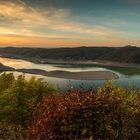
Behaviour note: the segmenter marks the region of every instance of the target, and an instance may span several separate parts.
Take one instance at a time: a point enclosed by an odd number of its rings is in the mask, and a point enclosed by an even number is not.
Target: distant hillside
[[[117,62],[129,63],[133,63],[140,64],[140,48],[138,47],[131,46],[128,46],[124,47],[86,47],[68,48],[55,48],[51,49],[45,48],[16,48],[12,47],[0,48],[0,55],[4,56],[5,57],[9,57],[25,59],[37,59],[41,61],[48,59],[58,60],[73,61],[83,61],[92,60],[90,61],[103,60]]]

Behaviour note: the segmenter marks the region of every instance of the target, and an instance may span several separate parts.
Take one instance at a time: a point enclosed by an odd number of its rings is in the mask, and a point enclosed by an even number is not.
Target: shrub
[[[19,76],[17,79],[14,78],[12,74],[3,74],[0,78],[0,82],[2,78],[2,84],[0,84],[3,88],[3,90],[1,90],[0,97],[0,122],[6,123],[9,126],[13,127],[15,130],[15,134],[23,131],[28,128],[28,127],[40,112],[39,108],[42,103],[42,99],[44,95],[49,94],[55,94],[56,92],[57,91],[53,88],[44,83],[39,80],[34,79],[36,78],[31,78],[31,79],[27,81],[24,76],[24,75]],[[12,79],[8,81],[7,82],[8,79]]]
[[[85,91],[81,90],[71,91],[66,94],[54,96],[54,95],[45,96],[43,100],[43,113],[37,120],[32,127],[31,140],[87,140],[85,139],[93,140],[91,139],[100,140],[117,140],[138,139],[140,132],[140,99],[139,95],[136,91],[132,90],[127,90],[123,88],[118,87],[114,87],[114,86],[108,83],[104,87],[100,88],[97,92],[92,91]]]
[[[4,73],[0,75],[0,93],[5,90],[11,86],[15,79],[12,73],[7,74],[5,73]]]

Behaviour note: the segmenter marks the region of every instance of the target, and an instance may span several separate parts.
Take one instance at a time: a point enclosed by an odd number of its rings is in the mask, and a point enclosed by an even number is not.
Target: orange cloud
[[[81,46],[85,45],[87,46],[100,45],[107,46],[128,44],[129,41],[130,43],[129,44],[140,44],[140,43],[139,39],[132,39],[129,37],[127,37],[127,33],[122,32],[114,29],[95,25],[90,25],[87,23],[82,23],[74,21],[69,21],[67,17],[71,18],[72,14],[69,10],[65,9],[47,8],[49,9],[35,9],[31,7],[30,7],[20,0],[16,0],[18,1],[18,3],[13,1],[8,0],[6,1],[0,2],[0,15],[2,16],[0,24],[0,45],[3,46],[20,46],[43,47],[49,47],[54,46],[52,47],[61,46]]]
[[[70,11],[65,9],[60,9],[50,8],[43,10],[45,9],[34,9],[28,6],[26,6],[26,4],[20,1],[19,0],[20,4],[15,3],[11,2],[4,2],[0,4],[0,14],[8,20],[14,23],[11,23],[13,24],[8,23],[8,26],[1,26],[1,28],[10,28],[10,30],[13,30],[14,30],[14,34],[25,35],[25,36],[39,34],[38,36],[47,36],[51,33],[49,31],[44,32],[40,31],[40,33],[35,31],[36,29],[43,28],[46,30],[49,29],[55,30],[57,32],[66,32],[67,34],[72,33],[78,33],[95,36],[111,36],[115,34],[119,34],[122,33],[115,30],[95,25],[90,25],[77,22],[73,21],[68,21],[64,19],[67,17],[71,17],[71,15]],[[10,32],[10,33],[8,31],[3,34],[5,34],[11,34],[11,31]],[[2,31],[0,31],[0,34],[2,34]],[[6,23],[7,25],[7,21],[5,21]],[[25,31],[27,32],[23,32],[23,30]]]

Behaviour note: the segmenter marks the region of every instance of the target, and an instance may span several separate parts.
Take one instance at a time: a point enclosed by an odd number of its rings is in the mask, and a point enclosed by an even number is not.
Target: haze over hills
[[[138,47],[132,46],[128,45],[130,46],[120,47],[86,47],[68,48],[54,48],[50,49],[46,48],[22,48],[12,47],[0,48],[0,55],[4,57],[8,57],[24,59],[31,60],[38,60],[38,62],[43,62],[41,63],[49,62],[46,60],[52,60],[75,61],[101,61],[99,60],[115,62],[127,63],[131,63],[140,64],[140,48]]]

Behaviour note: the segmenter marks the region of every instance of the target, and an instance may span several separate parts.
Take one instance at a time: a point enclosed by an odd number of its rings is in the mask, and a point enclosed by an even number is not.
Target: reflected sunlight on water
[[[29,69],[40,69],[48,71],[58,70],[67,71],[77,72],[80,71],[105,71],[103,70],[111,71],[111,70],[106,69],[101,67],[99,67],[101,68],[92,66],[90,67],[80,67],[80,66],[75,68],[69,67],[65,67],[65,65],[61,65],[47,64],[36,64],[31,62],[23,61],[25,60],[12,59],[4,58],[0,58],[0,63],[2,63],[5,65],[18,69],[22,68]],[[82,86],[87,89],[93,87],[98,87],[102,85],[106,81],[102,80],[71,80],[67,79],[55,78],[45,76],[30,74],[25,74],[26,78],[26,79],[30,79],[33,75],[34,76],[39,79],[43,79],[46,83],[53,85],[59,90],[61,91],[65,91],[71,88],[78,88],[81,86]],[[139,88],[140,86],[140,75],[128,76],[121,74],[115,71],[112,71],[113,72],[119,75],[119,78],[115,80],[114,81],[114,82],[116,85],[128,87],[130,85],[131,85],[135,88]],[[17,76],[22,74],[24,73],[18,72],[14,72],[14,75]]]
[[[103,71],[108,69],[96,67],[78,67],[76,68],[66,67],[63,65],[47,64],[37,64],[30,62],[19,59],[15,59],[3,58],[0,57],[0,63],[4,64],[4,65],[12,67],[16,69],[22,69],[20,68],[31,69],[40,69],[48,71],[58,70],[67,71],[75,72],[84,71]]]

